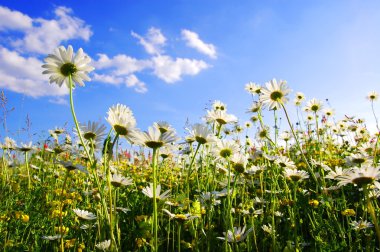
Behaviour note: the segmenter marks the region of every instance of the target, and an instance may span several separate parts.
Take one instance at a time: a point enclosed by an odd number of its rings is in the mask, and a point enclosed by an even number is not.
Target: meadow
[[[2,154],[0,176],[0,247],[4,251],[282,251],[376,251],[380,250],[379,205],[380,188],[379,147],[379,134],[369,133],[364,119],[353,117],[335,118],[335,111],[316,99],[306,101],[303,93],[292,94],[285,81],[272,79],[263,85],[250,82],[244,86],[253,103],[247,104],[250,121],[241,122],[227,110],[227,105],[216,100],[207,111],[203,121],[187,126],[187,135],[180,137],[168,122],[156,122],[145,131],[139,130],[133,112],[126,104],[115,104],[108,111],[105,124],[76,117],[73,96],[74,88],[84,88],[84,81],[90,81],[89,75],[94,69],[90,65],[90,59],[80,48],[76,53],[70,46],[58,48],[45,58],[41,71],[48,76],[52,85],[67,85],[70,91],[70,108],[75,126],[74,130],[58,127],[49,130],[49,137],[36,143],[18,143],[6,136],[1,143]],[[366,96],[377,124],[377,119],[373,104],[379,97],[374,90]],[[269,123],[264,120],[263,111],[269,111],[273,116]],[[283,130],[278,125],[279,116],[287,119]],[[297,114],[297,118],[290,118],[288,112],[292,105]]]

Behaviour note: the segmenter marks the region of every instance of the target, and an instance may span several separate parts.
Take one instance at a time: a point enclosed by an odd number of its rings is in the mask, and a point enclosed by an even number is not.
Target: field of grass
[[[216,100],[208,110],[204,121],[189,126],[187,135],[180,137],[167,122],[157,122],[145,131],[138,131],[133,113],[127,106],[120,104],[111,107],[107,115],[108,127],[99,123],[80,123],[87,118],[76,118],[72,93],[74,84],[80,85],[86,78],[78,73],[87,74],[92,70],[85,60],[79,63],[70,50],[64,48],[67,57],[47,58],[47,69],[53,69],[56,73],[48,72],[52,83],[69,85],[71,110],[76,128],[72,131],[58,127],[51,130],[49,138],[40,140],[38,144],[28,143],[17,143],[9,137],[4,138],[1,145],[2,153],[0,176],[0,247],[4,251],[376,251],[380,249],[379,208],[380,185],[379,150],[379,134],[371,134],[361,119],[345,117],[340,120],[334,117],[334,111],[315,98],[305,103],[303,93],[297,93],[292,105],[289,101],[291,94],[285,81],[271,80],[263,86],[250,83],[245,87],[252,100],[249,111],[252,120],[243,124],[234,116],[228,113],[226,105]],[[262,116],[263,110],[273,111],[274,126],[266,123]],[[298,118],[288,118],[288,106],[295,106]],[[368,94],[369,110],[377,98],[377,92]],[[287,127],[279,129],[277,117],[286,117]]]

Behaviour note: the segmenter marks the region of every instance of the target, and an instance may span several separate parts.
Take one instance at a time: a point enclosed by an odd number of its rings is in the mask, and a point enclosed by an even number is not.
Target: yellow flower
[[[313,206],[314,207],[318,207],[319,203],[319,201],[314,199],[310,200],[309,201],[309,205]]]
[[[71,205],[73,201],[74,200],[68,199],[67,199],[63,201],[63,204],[67,205]]]
[[[82,250],[86,248],[85,247],[84,243],[80,243],[82,244],[79,244],[77,248],[77,252],[81,252],[84,251]]]
[[[76,239],[74,237],[73,239],[67,240],[65,242],[65,248],[71,248],[75,246]]]
[[[68,227],[63,226],[61,227],[54,227],[54,231],[57,233],[66,234],[68,233],[69,229]]]
[[[346,209],[341,212],[343,214],[341,215],[348,216],[355,216],[356,214],[356,212],[352,209]]]
[[[20,219],[22,214],[22,212],[20,211],[16,211],[15,214],[15,219]]]
[[[25,214],[22,214],[21,217],[22,222],[26,223],[29,222],[29,216]]]

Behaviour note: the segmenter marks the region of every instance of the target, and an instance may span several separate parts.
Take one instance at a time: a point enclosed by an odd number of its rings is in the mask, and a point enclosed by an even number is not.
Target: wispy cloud
[[[198,34],[194,32],[189,30],[184,29],[181,31],[182,39],[186,41],[186,45],[197,50],[198,51],[212,58],[217,58],[217,54],[216,49],[214,45],[210,43],[206,43],[200,39]]]
[[[166,40],[165,36],[163,35],[159,29],[152,27],[148,30],[148,31],[145,37],[143,37],[140,35],[132,31],[131,35],[139,40],[139,43],[143,46],[147,53],[152,54],[159,54],[163,52],[163,48],[165,44]]]

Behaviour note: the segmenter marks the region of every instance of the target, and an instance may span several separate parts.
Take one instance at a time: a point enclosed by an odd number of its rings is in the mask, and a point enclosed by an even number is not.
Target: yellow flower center
[[[76,66],[72,63],[66,63],[62,65],[60,69],[61,74],[67,77],[67,76],[72,75],[77,72],[77,70]]]
[[[276,101],[280,100],[283,96],[282,92],[279,91],[275,91],[271,93],[270,96],[271,100]]]

